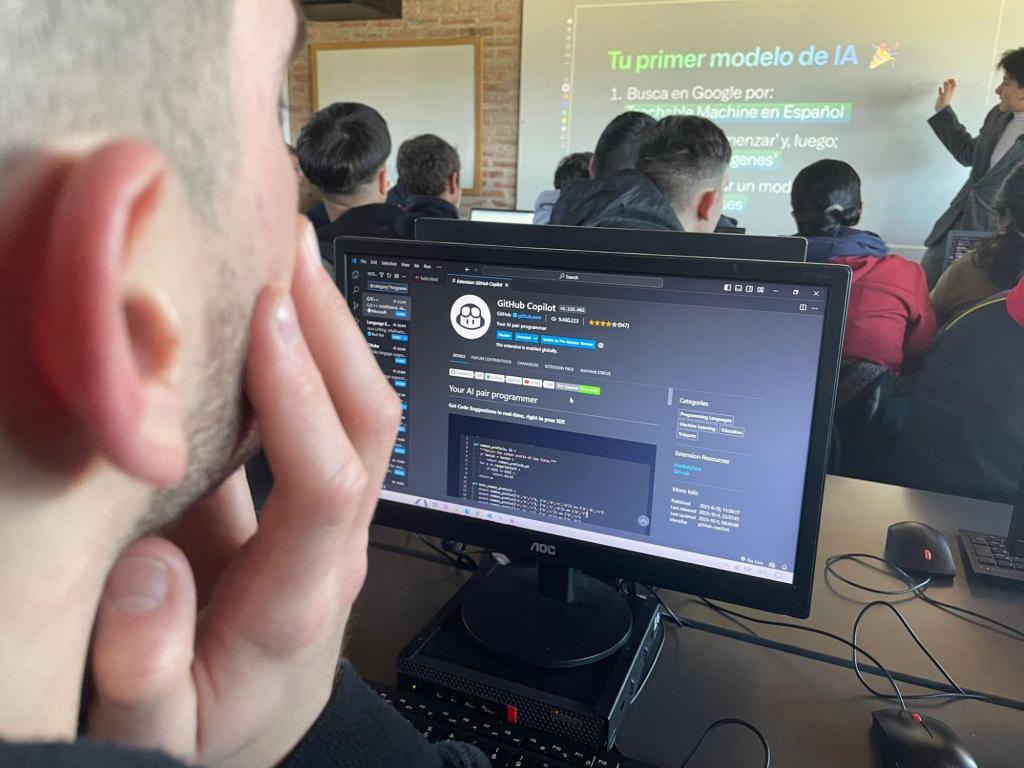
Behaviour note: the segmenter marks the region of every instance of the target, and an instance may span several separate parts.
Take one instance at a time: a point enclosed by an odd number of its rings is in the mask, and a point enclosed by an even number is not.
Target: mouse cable
[[[856,646],[854,642],[834,633],[816,628],[792,623],[758,618],[729,609],[712,602],[703,597],[698,597],[701,602],[718,613],[754,623],[765,625],[799,630],[831,639],[844,645],[858,652],[873,663],[883,674],[893,689],[895,698],[899,703],[901,710],[908,711],[905,699],[891,672],[872,655],[863,649]],[[877,695],[875,691],[867,685],[863,677],[858,673],[858,679],[872,695]]]
[[[762,768],[770,768],[771,762],[771,751],[767,739],[757,727],[751,723],[737,718],[727,718],[716,721],[707,727],[695,745],[682,763],[680,768],[685,768],[699,750],[704,741],[714,730],[727,725],[738,725],[753,732],[760,742],[764,751],[765,760]],[[678,627],[695,628],[693,624],[677,615],[665,602],[658,593],[657,589],[648,585],[640,585],[659,603],[661,619],[670,621]],[[650,678],[664,648],[667,633],[663,627],[662,636],[657,652],[646,673],[644,678],[630,702],[631,706],[638,699]]]
[[[924,590],[917,592],[917,596],[927,603],[931,604],[941,609],[955,612],[981,620],[988,623],[1010,635],[1011,638],[1020,641],[1024,641],[1024,632],[1012,626],[975,611],[942,601],[927,595]]]
[[[904,570],[877,556],[863,553],[847,553],[830,556],[826,561],[825,572],[840,581],[859,589],[876,594],[890,596],[897,596],[914,593],[927,587],[931,582],[931,576],[926,577],[923,581],[917,582]],[[899,579],[907,584],[906,588],[899,590],[883,590],[866,586],[845,577],[835,569],[835,564],[848,560],[858,562],[865,560],[876,560],[881,562],[893,571],[897,572]]]
[[[771,751],[767,739],[757,727],[746,721],[735,718],[724,718],[714,722],[707,727],[693,748],[681,764],[679,768],[686,768],[706,739],[715,729],[729,725],[734,725],[742,727],[752,732],[758,739],[763,749],[764,757],[763,768],[771,768]]]
[[[1012,639],[1024,641],[1024,632],[1012,626],[975,611],[936,599],[927,594],[926,589],[931,582],[931,577],[927,577],[924,581],[918,582],[907,571],[879,556],[865,553],[848,553],[829,557],[824,568],[827,574],[855,588],[876,594],[895,596],[906,594],[913,594],[927,603],[937,607],[978,619],[1002,630],[1012,636]],[[836,563],[847,560],[858,561],[870,560],[882,563],[892,575],[908,585],[905,590],[885,591],[872,588],[841,575],[834,567]]]
[[[968,693],[955,681],[916,633],[910,623],[897,607],[886,601],[877,600],[864,605],[854,622],[852,639],[854,671],[862,685],[876,697],[889,700],[895,698],[893,695],[874,690],[864,678],[858,659],[858,645],[860,624],[863,619],[872,609],[883,606],[891,611],[899,620],[917,646],[954,690],[950,692],[939,692],[928,694],[904,694],[901,699],[911,700],[960,699],[988,700],[985,695]]]

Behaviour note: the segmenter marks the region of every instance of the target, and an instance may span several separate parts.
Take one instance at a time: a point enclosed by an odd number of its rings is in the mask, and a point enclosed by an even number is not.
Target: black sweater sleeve
[[[280,768],[478,768],[490,768],[490,763],[480,751],[469,745],[452,742],[432,744],[367,686],[346,662],[340,680],[323,714]],[[127,749],[113,745],[81,740],[74,743],[0,743],[0,766],[17,768],[188,768],[182,763],[162,753]]]
[[[339,683],[320,717],[282,766],[282,768],[391,768],[398,766],[413,768],[490,768],[490,763],[480,751],[469,745],[453,742],[431,744],[408,722],[366,685],[349,664],[345,661]]]

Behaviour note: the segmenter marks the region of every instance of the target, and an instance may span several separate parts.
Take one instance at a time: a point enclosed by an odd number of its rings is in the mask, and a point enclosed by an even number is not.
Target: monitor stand
[[[477,584],[464,596],[461,612],[464,627],[476,643],[501,656],[533,667],[551,668],[578,667],[605,659],[619,650],[629,639],[633,620],[630,605],[626,598],[614,588],[596,579],[561,565],[542,562],[532,566],[510,566],[494,568],[490,573],[475,580]]]

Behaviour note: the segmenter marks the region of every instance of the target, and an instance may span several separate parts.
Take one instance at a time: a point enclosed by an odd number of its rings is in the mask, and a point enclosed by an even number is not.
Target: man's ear
[[[168,486],[180,480],[187,462],[183,399],[179,379],[181,330],[176,313],[159,287],[132,281],[129,273],[140,254],[140,233],[153,225],[166,203],[167,164],[155,149],[139,142],[123,141],[104,146],[75,161],[57,190],[47,244],[43,250],[32,319],[31,349],[46,383],[102,458],[129,475],[145,483]]]
[[[710,189],[706,189],[701,195],[699,199],[696,211],[698,221],[709,221],[713,210],[714,210],[721,194],[720,190]],[[717,220],[713,223],[717,224]]]
[[[386,165],[378,172],[377,181],[379,194],[386,198],[390,188],[389,174]]]
[[[588,172],[591,179],[596,178],[596,168],[595,157],[591,155],[588,165]]]
[[[447,183],[448,193],[453,197],[457,196],[461,189],[460,173],[457,171],[449,176]]]

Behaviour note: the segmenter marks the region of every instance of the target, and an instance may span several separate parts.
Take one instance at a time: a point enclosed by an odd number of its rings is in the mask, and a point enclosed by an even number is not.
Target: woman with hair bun
[[[923,361],[936,331],[936,323],[923,270],[918,264],[890,252],[885,242],[876,234],[856,228],[863,211],[860,177],[849,164],[836,160],[821,160],[803,169],[794,180],[791,193],[792,212],[800,236],[808,239],[808,262],[845,264],[853,270],[843,354],[843,360],[863,360],[881,365],[896,374]]]

